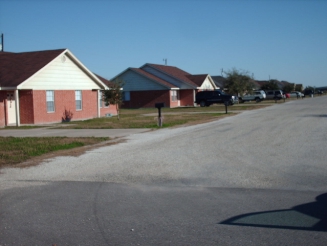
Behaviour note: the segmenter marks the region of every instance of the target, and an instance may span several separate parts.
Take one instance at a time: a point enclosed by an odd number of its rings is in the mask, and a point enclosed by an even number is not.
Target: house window
[[[99,107],[101,108],[105,107],[103,108],[108,108],[109,106],[110,105],[106,105],[106,103],[102,100],[103,94],[103,92],[101,91],[99,91]]]
[[[177,101],[178,100],[178,96],[177,91],[171,91],[171,101]]]
[[[103,104],[102,98],[103,94],[102,91],[99,91],[99,107],[102,108],[102,104]]]
[[[123,101],[130,101],[130,91],[124,91],[123,94]]]
[[[75,96],[76,110],[82,110],[82,91],[78,90],[76,91],[75,92]]]
[[[47,90],[46,93],[46,98],[47,108],[47,112],[53,112],[55,111],[54,102],[54,91],[52,90]]]

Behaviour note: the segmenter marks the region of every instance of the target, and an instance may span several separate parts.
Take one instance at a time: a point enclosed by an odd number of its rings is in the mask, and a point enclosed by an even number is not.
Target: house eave
[[[24,81],[20,83],[17,87],[18,89],[23,87],[26,83],[32,79],[38,74],[49,66],[55,59],[64,54],[71,58],[74,63],[85,73],[94,81],[94,83],[100,87],[100,89],[107,89],[108,87],[108,86],[104,84],[101,80],[88,69],[68,50],[70,49],[66,49],[62,52],[55,58],[47,64],[42,68],[28,78]]]
[[[4,91],[13,90],[20,89],[17,87],[0,87],[0,90]]]

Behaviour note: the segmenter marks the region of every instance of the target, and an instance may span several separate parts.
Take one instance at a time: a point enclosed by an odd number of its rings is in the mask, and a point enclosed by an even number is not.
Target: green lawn
[[[0,137],[0,168],[6,166],[12,166],[16,164],[27,160],[33,157],[60,150],[65,150],[83,146],[88,145],[92,145],[104,141],[109,140],[109,138],[78,138],[56,137],[26,137],[22,138],[6,137]]]

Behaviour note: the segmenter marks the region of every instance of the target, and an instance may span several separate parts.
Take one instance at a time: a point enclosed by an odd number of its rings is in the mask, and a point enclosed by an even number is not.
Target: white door
[[[15,96],[14,92],[8,92],[7,95],[7,104],[8,120],[8,124],[16,124],[16,113],[15,100]]]

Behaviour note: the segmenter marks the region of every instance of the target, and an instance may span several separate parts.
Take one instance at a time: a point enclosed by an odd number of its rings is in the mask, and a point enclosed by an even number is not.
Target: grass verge
[[[27,137],[23,138],[5,137],[0,137],[0,168],[8,166],[13,166],[34,157],[61,150],[65,150],[88,145],[92,145],[98,143],[109,140],[109,138],[96,138],[92,137],[86,138],[78,138],[56,137]]]

